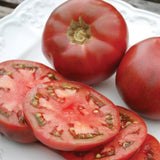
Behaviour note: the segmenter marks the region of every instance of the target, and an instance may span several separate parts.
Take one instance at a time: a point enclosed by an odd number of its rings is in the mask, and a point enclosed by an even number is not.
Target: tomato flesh
[[[160,144],[158,140],[154,137],[153,136],[148,134],[145,140],[145,141],[138,151],[130,160],[160,160]]]
[[[91,150],[87,152],[63,152],[59,153],[68,160],[73,157],[78,160],[80,159],[83,160],[126,160],[130,158],[139,148],[143,143],[145,140],[147,133],[147,128],[144,122],[138,115],[131,111],[122,107],[118,106],[121,122],[121,129],[119,133],[114,139],[109,142],[102,145],[98,146],[92,150]]]
[[[51,64],[54,65],[55,69],[65,77],[70,80],[79,81],[87,84],[91,84],[99,82],[111,76],[115,71],[126,50],[128,41],[128,32],[126,23],[121,14],[111,5],[101,0],[71,0],[64,3],[55,9],[49,17],[44,30],[42,42],[42,46],[43,52],[46,57]]]
[[[47,83],[39,85],[28,92],[25,101],[24,113],[28,123],[31,127],[36,137],[44,144],[52,148],[62,150],[87,150],[112,139],[112,138],[116,136],[119,131],[120,124],[119,120],[119,116],[117,108],[112,102],[91,88],[85,85],[73,82],[62,82],[58,81],[60,82]]]
[[[57,79],[64,79],[63,77],[53,70],[39,63],[29,61],[21,60],[9,60],[11,61],[7,61],[0,63],[0,132],[1,132],[9,138],[19,142],[28,143],[36,140],[31,130],[27,125],[24,117],[23,108],[23,102],[25,95],[30,88],[31,90],[31,88],[39,83],[56,80]]]

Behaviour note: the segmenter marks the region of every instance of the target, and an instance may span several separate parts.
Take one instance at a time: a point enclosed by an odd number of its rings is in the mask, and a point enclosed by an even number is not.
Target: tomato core
[[[69,27],[68,26],[67,36],[71,43],[82,45],[83,45],[88,42],[91,38],[91,30],[89,25],[80,17],[79,17],[78,21],[76,21],[72,20]]]

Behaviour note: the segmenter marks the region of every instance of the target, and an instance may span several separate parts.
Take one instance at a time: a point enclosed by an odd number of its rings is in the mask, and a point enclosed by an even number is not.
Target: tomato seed
[[[35,107],[37,107],[39,104],[39,98],[41,97],[40,94],[36,93],[38,94],[34,95],[33,99],[31,101],[31,105]]]
[[[4,70],[5,69],[0,69],[0,75],[6,75],[11,76],[12,74],[12,72]]]
[[[51,87],[48,87],[47,91],[48,89],[48,92],[52,98],[56,101],[60,103],[64,103],[64,98],[62,98],[58,97],[56,93],[55,92],[55,88]]]
[[[48,93],[53,93],[54,89],[55,88],[49,87],[48,87],[47,91],[48,89]]]
[[[92,100],[94,104],[98,106],[100,108],[104,106],[105,104],[98,98],[90,94],[91,95],[87,96],[87,100],[90,101],[88,100]]]
[[[135,122],[134,122],[129,118],[131,117],[125,116],[127,115],[120,114],[121,126],[122,129],[126,128],[128,126],[133,123],[137,123]]]
[[[8,118],[10,115],[11,117],[11,112],[7,112],[2,110],[0,110],[0,114]]]
[[[78,105],[78,110],[80,113],[80,114],[84,115],[88,115],[89,113],[85,107],[80,105],[79,107]]]
[[[62,88],[67,89],[72,89],[74,87],[70,86],[72,85],[66,84],[62,86]]]
[[[96,154],[95,158],[97,159],[102,158],[101,154],[97,153],[99,154]]]
[[[105,117],[105,119],[110,120],[112,119],[112,115],[111,114],[107,114]]]
[[[48,76],[51,80],[57,80],[53,73],[48,73],[47,77]]]
[[[93,138],[97,136],[100,136],[101,135],[100,132],[97,131],[93,133],[76,133],[75,129],[72,127],[70,127],[69,130],[70,134],[76,139],[88,139]]]
[[[33,99],[31,102],[31,106],[32,104],[35,108],[38,104],[38,100],[37,99]]]
[[[63,130],[58,130],[57,127],[59,126],[56,126],[50,134],[56,136],[57,137],[61,137],[61,136],[63,132]]]
[[[96,114],[100,112],[99,109],[96,109],[92,112]]]
[[[23,113],[23,111],[21,110],[17,112],[17,116],[20,123],[24,124],[25,123],[25,119]]]
[[[145,160],[151,160],[153,157],[154,156],[150,153],[147,153],[147,159]]]
[[[78,91],[80,89],[76,86],[71,86],[70,84],[66,84],[62,86],[61,85],[62,89],[69,89]]]
[[[115,148],[112,146],[109,147],[104,151],[100,153],[97,153],[95,157],[97,159],[99,159],[105,157],[109,157],[115,155]]]
[[[105,117],[106,126],[105,124],[105,126],[111,129],[113,127],[113,123],[112,119],[113,119],[111,114],[107,114]]]
[[[9,92],[10,90],[10,88],[4,88],[0,87],[0,90],[5,92]]]
[[[7,74],[7,75],[11,76],[9,75],[12,75],[12,72],[8,71]]]
[[[46,123],[46,121],[43,116],[42,113],[37,113],[36,112],[35,117],[40,127],[44,126]]]
[[[106,126],[111,129],[113,126],[113,121],[111,120],[107,120],[106,123],[107,125]]]
[[[37,70],[39,68],[34,66],[22,64],[15,64],[14,63],[13,68],[18,69],[24,69],[33,70]]]
[[[124,142],[122,145],[124,149],[125,149],[132,145],[134,143],[132,142]]]
[[[54,132],[51,133],[51,134],[57,137],[60,137],[61,135],[62,134],[58,131]]]
[[[125,125],[126,126],[130,125],[132,122],[131,121],[127,121]]]

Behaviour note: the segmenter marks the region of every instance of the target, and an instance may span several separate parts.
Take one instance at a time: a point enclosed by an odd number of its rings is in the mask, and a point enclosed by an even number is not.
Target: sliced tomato
[[[122,160],[126,160],[132,156],[139,148],[143,143],[146,137],[147,133],[147,128],[144,122],[138,115],[131,111],[122,107],[118,107],[121,120],[121,129],[118,135],[111,141],[102,145],[98,146],[92,150],[91,149],[88,153],[86,152],[61,152],[60,154],[65,158],[68,160],[72,160],[68,157],[72,157],[76,158],[74,160]]]
[[[58,82],[47,83],[39,85],[28,92],[25,99],[25,105],[24,110],[25,116],[33,131],[36,137],[44,144],[52,148],[62,150],[68,151],[75,150],[86,150],[94,147],[110,140],[118,134],[120,126],[120,120],[118,110],[116,106],[108,99],[91,88],[90,87],[80,83],[63,81],[65,82],[56,81]]]
[[[26,123],[23,112],[23,102],[25,95],[29,89],[30,89],[36,85],[43,82],[52,81],[59,79],[64,79],[63,77],[53,70],[46,66],[42,64],[34,62],[21,60],[9,60],[11,61],[7,61],[0,63],[0,132],[1,132],[8,137],[16,141],[26,143],[35,141],[35,138],[31,130]]]
[[[147,133],[147,128],[145,122],[135,113],[129,110],[119,106],[119,112],[121,120],[121,129],[119,133],[114,140],[104,145],[100,146],[88,154],[84,157],[84,160],[91,160],[95,159],[106,160],[126,160],[132,156],[139,148],[143,143],[146,137]]]
[[[141,147],[138,151],[130,160],[160,160],[160,144],[158,140],[154,137],[152,135],[148,134],[145,140],[145,141]]]

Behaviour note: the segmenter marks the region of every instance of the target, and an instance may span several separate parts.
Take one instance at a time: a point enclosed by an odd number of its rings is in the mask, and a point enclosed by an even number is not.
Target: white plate
[[[17,8],[12,14],[0,20],[0,62],[11,59],[24,59],[38,61],[50,66],[50,65],[44,57],[41,50],[41,37],[45,23],[52,10],[66,0],[27,0],[17,7]],[[121,12],[125,19],[127,23],[129,30],[129,47],[139,41],[149,37],[156,36],[160,36],[160,15],[155,14],[134,8],[130,5],[120,0],[105,0],[113,5]],[[55,152],[51,150],[39,143],[29,144],[20,144],[7,139],[2,135],[0,135],[0,160],[10,160],[14,159],[19,160],[36,160],[34,159],[43,160],[61,160],[64,159]],[[116,104],[126,107],[122,100],[119,96],[115,87],[114,81],[115,75],[109,79],[103,82],[93,86],[96,90],[100,92],[110,99]],[[148,132],[154,136],[160,141],[160,121],[153,121],[144,119],[147,124],[148,128]]]

